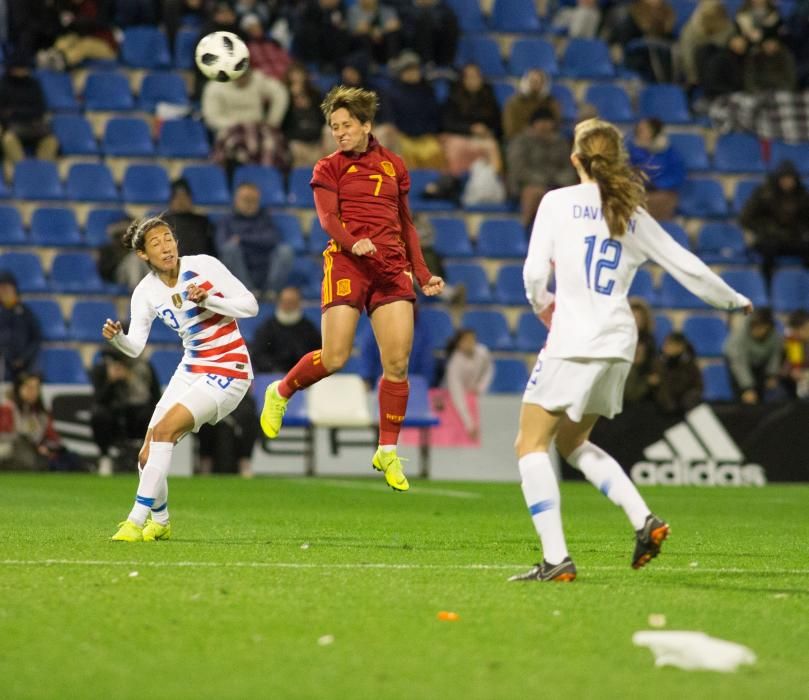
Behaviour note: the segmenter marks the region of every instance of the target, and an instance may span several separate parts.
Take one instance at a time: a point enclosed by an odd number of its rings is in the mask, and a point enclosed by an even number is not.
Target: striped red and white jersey
[[[247,347],[235,319],[255,316],[258,311],[258,304],[253,294],[216,258],[207,255],[181,256],[177,283],[172,287],[167,286],[154,272],[150,272],[137,286],[132,294],[129,333],[118,333],[110,342],[125,354],[134,357],[140,355],[146,344],[153,321],[157,318],[179,334],[185,351],[179,368],[191,373],[212,374],[241,379],[253,379],[253,372]],[[187,288],[191,283],[207,290],[209,295],[200,305],[187,299]]]

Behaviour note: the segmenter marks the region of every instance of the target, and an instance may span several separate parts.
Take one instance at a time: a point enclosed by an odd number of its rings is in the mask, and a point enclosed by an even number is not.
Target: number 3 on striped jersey
[[[605,270],[616,270],[619,264],[623,247],[620,242],[614,239],[604,239],[601,244],[599,252],[603,257],[597,261],[593,275],[594,288],[597,293],[608,295],[612,293],[616,280],[601,281],[601,273]],[[596,236],[588,236],[584,239],[586,244],[585,265],[585,271],[587,287],[591,289],[591,271],[596,240]]]
[[[370,175],[368,177],[373,180],[377,181],[373,195],[374,197],[378,196],[381,189],[383,180],[383,176],[378,174]]]

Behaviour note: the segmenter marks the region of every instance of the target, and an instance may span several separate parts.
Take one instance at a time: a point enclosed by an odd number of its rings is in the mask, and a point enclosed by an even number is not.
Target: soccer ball
[[[195,55],[196,63],[199,69],[206,78],[222,82],[227,82],[238,78],[245,73],[249,64],[249,54],[247,46],[236,34],[225,31],[218,31],[207,35],[201,39],[196,48]]]

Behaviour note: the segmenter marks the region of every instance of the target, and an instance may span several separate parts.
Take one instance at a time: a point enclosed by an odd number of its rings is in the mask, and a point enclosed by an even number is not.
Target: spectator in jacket
[[[591,39],[596,37],[601,21],[601,11],[597,0],[576,0],[575,5],[562,7],[556,12],[553,18],[553,28],[564,31],[570,38],[586,38]]]
[[[679,71],[688,86],[701,84],[700,66],[707,61],[711,61],[716,54],[726,50],[729,41],[736,34],[736,28],[721,0],[701,0],[689,19],[682,28],[679,39]]]
[[[110,11],[113,3],[102,0],[67,0],[58,14],[59,24],[58,37],[51,48],[37,55],[37,63],[43,67],[58,70],[71,69],[86,60],[115,60],[118,52]]]
[[[658,220],[669,220],[674,216],[679,198],[678,190],[685,181],[686,175],[685,165],[681,155],[671,145],[665,132],[662,121],[655,118],[640,119],[635,128],[633,138],[627,145],[631,162],[634,166],[641,168],[648,178],[647,187],[647,207],[651,215]]]
[[[663,343],[661,352],[655,363],[654,373],[648,378],[653,388],[654,398],[660,410],[667,414],[677,414],[686,412],[702,401],[703,384],[701,371],[696,362],[693,348],[685,336],[679,332],[673,332],[668,335]]]
[[[457,18],[450,4],[445,0],[413,0],[408,4],[403,6],[401,10],[406,45],[414,50],[427,66],[451,66],[456,54],[460,32]]]
[[[638,331],[638,341],[636,347],[635,356],[627,380],[624,391],[624,401],[628,403],[637,403],[651,398],[655,387],[659,383],[659,379],[655,373],[655,368],[657,353],[657,348],[654,333],[654,322],[649,305],[643,298],[631,298],[630,307],[634,315]]]
[[[197,255],[202,254],[216,256],[214,243],[215,228],[208,216],[195,212],[191,190],[188,181],[183,178],[179,178],[172,183],[168,210],[162,217],[175,233],[181,255]]]
[[[745,61],[743,79],[745,91],[750,92],[785,91],[794,91],[797,87],[797,69],[794,57],[791,52],[779,38],[767,38],[758,45],[749,49]]]
[[[252,12],[241,17],[239,25],[244,35],[249,52],[251,67],[263,74],[282,82],[292,62],[292,59],[288,52],[274,39],[267,36],[266,25],[259,14]]]
[[[273,317],[264,322],[257,330],[250,354],[255,372],[288,372],[304,354],[321,347],[321,331],[308,319],[303,314],[300,291],[295,287],[288,286],[281,290]]]
[[[4,381],[14,380],[20,373],[32,373],[36,366],[42,340],[40,325],[33,313],[21,300],[16,279],[10,272],[0,271],[0,360],[3,366],[3,375]]]
[[[269,210],[262,208],[260,190],[253,183],[243,183],[236,188],[233,198],[233,211],[218,224],[216,243],[219,255],[223,262],[248,288],[275,295],[284,287],[291,270],[295,254],[290,246],[282,241],[280,232],[275,227]]]
[[[307,64],[315,63],[321,73],[334,73],[343,65],[351,55],[351,36],[348,30],[346,14],[341,0],[308,0],[301,10],[294,38],[294,54]]]
[[[626,66],[638,72],[645,81],[660,82],[671,81],[672,73],[671,45],[676,19],[676,12],[666,0],[635,0],[628,5],[624,18],[611,33],[610,42],[624,50]],[[632,45],[633,40],[645,40]]]
[[[529,69],[524,73],[519,82],[517,91],[507,99],[503,111],[503,132],[505,139],[509,141],[521,133],[530,125],[533,115],[540,109],[550,110],[558,123],[562,120],[561,108],[557,100],[550,95],[550,78],[545,72],[539,69]]]
[[[133,290],[149,271],[147,264],[137,256],[135,252],[123,243],[123,237],[132,220],[126,217],[108,225],[106,232],[109,238],[109,242],[100,247],[97,265],[99,274],[104,281],[123,286],[129,290]]]
[[[482,344],[478,342],[474,331],[470,329],[459,329],[447,345],[447,360],[444,379],[452,404],[460,417],[468,434],[471,439],[478,439],[480,434],[480,425],[474,421],[468,407],[466,398],[468,393],[479,395],[486,394],[494,376],[494,367],[489,350]]]
[[[302,63],[295,62],[288,69],[285,80],[290,96],[290,104],[281,126],[291,154],[293,167],[312,166],[321,158],[330,152],[324,145],[324,133],[325,121],[320,109],[321,95],[312,82],[308,71]]]
[[[738,398],[745,404],[754,404],[776,397],[783,357],[783,339],[775,326],[774,318],[769,308],[759,308],[747,317],[731,334],[727,340],[724,349],[725,356],[730,372],[732,382]]]
[[[355,49],[367,55],[375,62],[381,65],[385,64],[392,58],[398,55],[401,49],[401,23],[395,7],[377,0],[359,0],[347,10],[347,25],[352,38]]]
[[[776,39],[781,35],[782,23],[778,10],[773,0],[745,0],[736,15],[736,23],[739,34],[746,40],[749,46],[754,47],[761,45],[765,40]]]
[[[789,316],[784,337],[784,349],[785,359],[782,374],[786,388],[790,396],[809,400],[809,312],[802,310],[792,312]]]

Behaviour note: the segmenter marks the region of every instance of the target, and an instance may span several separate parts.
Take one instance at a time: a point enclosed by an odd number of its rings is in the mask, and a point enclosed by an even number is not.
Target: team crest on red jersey
[[[337,281],[336,292],[338,296],[347,296],[351,294],[351,280],[348,278],[344,278]]]
[[[385,174],[391,177],[396,177],[396,172],[393,163],[389,161],[381,161],[380,165]]]
[[[183,304],[182,296],[178,293],[174,294],[173,294],[171,298],[174,306],[178,309],[181,309]]]

